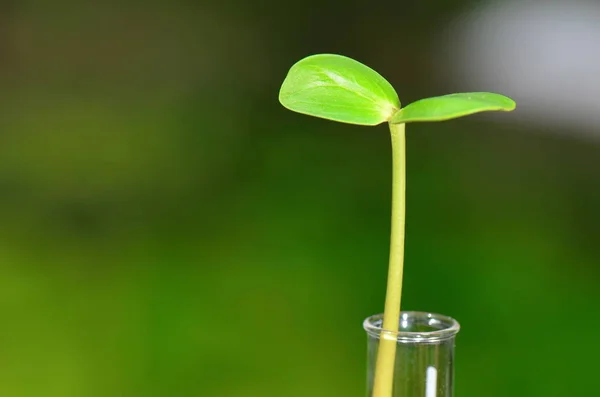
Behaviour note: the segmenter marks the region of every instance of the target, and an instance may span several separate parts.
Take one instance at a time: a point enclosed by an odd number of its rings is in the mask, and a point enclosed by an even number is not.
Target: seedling
[[[484,111],[512,111],[516,105],[512,99],[499,94],[483,92],[459,93],[419,100],[402,108],[397,93],[389,82],[374,70],[348,57],[331,54],[319,54],[306,57],[291,67],[280,89],[279,100],[284,107],[299,113],[345,123],[372,126],[387,122],[391,133],[392,153],[392,199],[390,253],[383,325],[376,365],[373,397],[392,397],[393,376],[400,311],[404,255],[405,215],[405,124],[413,122],[428,122],[448,120]]]

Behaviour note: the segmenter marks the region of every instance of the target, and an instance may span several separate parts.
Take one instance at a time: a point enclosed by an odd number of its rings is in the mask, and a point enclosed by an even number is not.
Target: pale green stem
[[[372,397],[392,397],[394,368],[400,312],[404,256],[405,212],[406,168],[405,143],[405,124],[393,124],[389,123],[391,135],[393,168],[392,177],[392,206],[389,269],[383,323],[383,330],[381,334],[375,371],[375,377]]]

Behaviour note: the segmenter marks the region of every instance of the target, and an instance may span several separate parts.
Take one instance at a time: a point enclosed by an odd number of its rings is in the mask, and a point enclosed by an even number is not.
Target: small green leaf
[[[320,54],[307,57],[294,64],[289,71],[283,83],[279,93],[279,100],[283,106],[291,110],[304,114],[341,122],[363,125],[376,125],[388,120],[400,109],[400,103],[397,95],[392,85],[379,74],[370,68],[350,58],[344,56],[331,54]]]
[[[505,96],[499,94],[483,92],[474,92],[472,93],[460,93],[423,99],[410,104],[396,113],[389,121],[394,124],[412,122],[439,121],[447,120],[485,111],[511,111],[515,109],[516,105],[513,100]]]

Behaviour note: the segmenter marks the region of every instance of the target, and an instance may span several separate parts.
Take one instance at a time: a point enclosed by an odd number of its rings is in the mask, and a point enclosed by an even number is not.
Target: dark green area
[[[109,2],[44,2],[35,0],[0,4],[0,374],[1,397],[179,396],[253,397],[364,396],[366,339],[361,323],[365,317],[382,311],[388,248],[391,163],[388,128],[343,125],[293,114],[279,105],[276,92],[291,63],[310,53],[337,52],[362,60],[391,80],[405,103],[453,90],[431,78],[437,67],[426,50],[437,29],[461,11],[459,2],[390,3],[368,9],[359,4],[310,1],[301,3],[233,2],[139,2],[117,7]],[[457,341],[456,394],[462,397],[526,396],[535,397],[591,395],[597,388],[596,373],[600,344],[594,337],[599,324],[600,146],[551,131],[542,131],[484,116],[444,123],[408,125],[407,226],[404,309],[440,312],[457,318],[463,326]],[[403,51],[394,51],[381,38],[402,36]]]

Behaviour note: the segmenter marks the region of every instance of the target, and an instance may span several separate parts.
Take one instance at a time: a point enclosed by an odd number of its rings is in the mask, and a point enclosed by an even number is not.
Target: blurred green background
[[[443,27],[477,5],[475,1],[369,2],[166,1],[133,2],[6,0],[0,4],[0,372],[0,397],[174,396],[285,397],[364,396],[366,339],[361,323],[365,317],[382,311],[388,251],[391,160],[387,127],[365,128],[307,118],[282,109],[277,100],[277,90],[291,64],[310,53],[331,52],[349,55],[375,68],[395,85],[404,104],[423,97],[465,90],[442,74],[446,66],[437,62],[435,43]],[[546,128],[518,121],[516,114],[484,116],[437,124],[409,125],[406,262],[403,309],[439,312],[457,318],[463,327],[457,339],[456,393],[459,397],[592,395],[597,388],[599,309],[600,144],[566,128]]]

